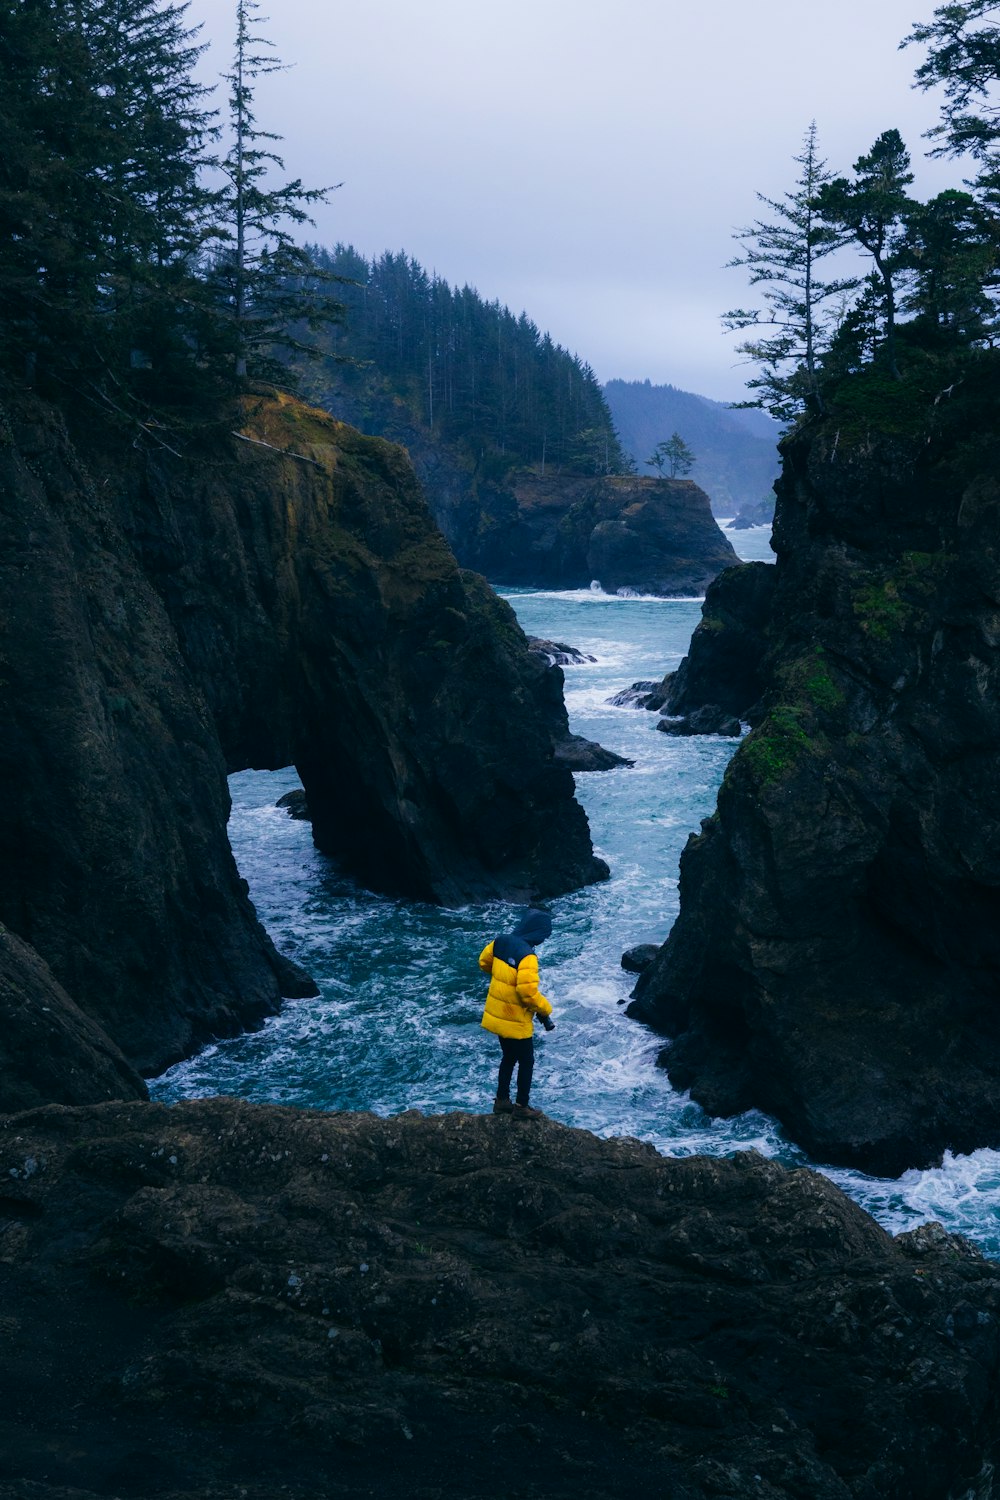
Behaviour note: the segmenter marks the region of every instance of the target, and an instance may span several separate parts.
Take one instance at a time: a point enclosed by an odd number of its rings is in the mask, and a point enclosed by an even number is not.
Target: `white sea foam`
[[[605,699],[634,680],[657,679],[684,654],[699,612],[696,601],[628,600],[603,593],[510,592],[524,628],[534,635],[571,642],[599,658],[567,673],[571,729],[637,761],[634,769],[577,776],[577,795],[587,811],[598,851],[612,866],[612,879],[553,901],[556,929],[541,954],[543,984],[556,1006],[557,1031],[538,1040],[537,1102],[557,1118],[604,1135],[633,1135],[672,1155],[723,1154],[752,1149],[790,1163],[806,1162],[773,1122],[757,1112],[726,1121],[710,1119],[655,1066],[663,1040],[623,1015],[635,979],[620,968],[620,953],[639,942],[662,942],[676,916],[678,860],[688,836],[710,812],[735,742],[714,737],[679,739],[655,732],[656,715],[608,706]],[[498,901],[451,910],[377,897],[360,890],[313,848],[309,824],[291,819],[273,803],[298,782],[292,771],[233,776],[231,842],[258,911],[278,945],[314,974],[322,994],[292,1003],[253,1034],[219,1042],[152,1083],[154,1096],[168,1099],[220,1093],[326,1109],[369,1109],[385,1116],[409,1108],[483,1110],[492,1096],[498,1050],[479,1024],[484,985],[476,960],[483,943],[510,924],[510,908]],[[982,1151],[891,1182],[833,1168],[827,1174],[894,1232],[934,1218],[976,1240],[989,1254],[1000,1257],[1000,1152]]]
[[[497,592],[515,607],[523,600],[536,600],[551,601],[557,604],[600,604],[613,605],[648,604],[657,605],[700,604],[704,602],[704,595],[694,596],[687,595],[669,596],[642,594],[628,589],[618,593],[610,593],[591,587],[587,589],[567,590],[518,590],[498,587]]]

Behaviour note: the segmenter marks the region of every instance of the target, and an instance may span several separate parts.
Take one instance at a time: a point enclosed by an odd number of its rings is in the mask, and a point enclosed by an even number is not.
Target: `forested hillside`
[[[715,515],[730,516],[771,496],[771,489],[780,469],[776,446],[779,433],[778,424],[760,410],[736,410],[671,385],[655,385],[648,381],[612,380],[605,385],[604,394],[623,447],[642,472],[653,472],[645,466],[656,445],[677,431],[696,455],[690,477],[708,492]]]
[[[386,425],[386,403],[432,438],[457,446],[479,475],[497,478],[515,469],[534,468],[543,473],[623,474],[633,469],[618,440],[601,388],[591,368],[554,342],[523,313],[517,316],[497,301],[488,302],[472,287],[453,288],[401,251],[369,260],[351,246],[338,245],[331,251],[313,247],[311,257],[321,271],[343,280],[337,292],[346,306],[343,324],[327,328],[317,341],[325,357],[305,375],[311,394],[337,413],[338,396],[350,403],[350,417],[381,433]]]

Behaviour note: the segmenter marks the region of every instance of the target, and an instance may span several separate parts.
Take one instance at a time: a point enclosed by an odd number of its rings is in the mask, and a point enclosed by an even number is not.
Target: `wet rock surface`
[[[574,772],[592,772],[609,770],[618,767],[629,767],[635,765],[633,761],[579,735],[569,734],[555,745],[555,757],[558,762]]]
[[[733,718],[753,722],[759,717],[758,702],[764,690],[772,605],[777,576],[774,564],[750,562],[725,571],[707,590],[701,619],[693,634],[688,653],[675,672],[666,675],[661,686],[663,713],[690,718],[708,704]]]
[[[567,666],[595,662],[596,658],[570,645],[529,636],[526,638],[530,649],[541,656],[551,665]]]
[[[727,713],[715,704],[706,704],[682,718],[661,718],[656,726],[657,730],[676,736],[711,735],[720,735],[726,737],[739,737],[741,733],[741,725],[738,719]]]
[[[275,805],[285,810],[288,816],[297,821],[310,821],[310,814],[304,788],[294,788],[278,799]]]
[[[824,1178],[757,1158],[663,1160],[647,1145],[506,1118],[325,1115],[212,1100],[166,1108],[140,1104],[46,1109],[7,1120],[0,1132],[0,1260],[4,1353],[0,1368],[0,1496],[28,1500],[148,1499],[388,1496],[467,1500],[513,1492],[546,1500],[661,1494],[684,1500],[760,1495],[772,1500],[935,1500],[969,1491],[997,1448],[998,1272],[961,1241],[929,1228],[894,1241]]]
[[[816,423],[786,446],[775,528],[776,567],[756,566],[774,592],[764,618],[760,695],[750,717],[756,728],[739,746],[720,791],[717,813],[687,845],[680,867],[680,915],[657,961],[640,978],[630,1011],[671,1037],[662,1059],[675,1083],[717,1115],[758,1107],[776,1116],[815,1159],[847,1163],[884,1176],[935,1162],[943,1152],[1000,1146],[1000,1035],[996,1000],[1000,978],[1000,683],[1000,498],[992,445],[994,392],[984,388],[982,413],[949,409],[933,439],[866,438]],[[695,701],[722,703],[712,653],[697,665],[694,639],[683,690]],[[751,564],[717,585],[755,581]]]
[[[530,653],[512,612],[476,574],[463,573],[434,525],[405,454],[287,398],[262,395],[234,414],[244,440],[221,431],[178,459],[160,446],[145,453],[109,431],[68,435],[56,410],[18,394],[6,395],[0,459],[0,629],[4,645],[0,682],[0,921],[32,947],[70,998],[141,1073],[156,1072],[208,1040],[258,1024],[288,996],[316,993],[310,977],[276,952],[259,923],[229,848],[227,771],[297,766],[318,845],[369,886],[440,901],[553,896],[608,873],[592,852],[586,818],[552,746],[568,732],[559,674]]]
[[[658,681],[642,680],[634,683],[615,694],[607,700],[609,706],[645,708],[652,709],[661,707],[664,701],[664,696],[660,690],[661,685]]]
[[[625,951],[621,957],[621,966],[625,971],[638,974],[644,971],[656,956],[659,950],[659,945],[653,944],[639,944]]]
[[[37,954],[0,924],[0,1109],[23,1110],[51,1102],[69,1105],[94,1103],[110,1099],[145,1099],[145,1084],[107,1034],[74,1003]]]

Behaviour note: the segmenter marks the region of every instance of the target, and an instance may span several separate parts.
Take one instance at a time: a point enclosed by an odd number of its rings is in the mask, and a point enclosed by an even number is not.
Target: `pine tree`
[[[823,183],[815,201],[819,213],[829,226],[844,236],[849,236],[871,256],[882,287],[885,310],[885,359],[891,375],[899,377],[896,354],[897,283],[907,270],[905,223],[914,206],[906,191],[913,180],[909,156],[898,130],[883,131],[869,151],[854,163],[854,182],[842,177]]]
[[[991,280],[1000,249],[1000,223],[970,193],[953,189],[944,191],[925,204],[915,204],[907,214],[903,255],[912,275],[912,284],[902,307],[941,342],[965,346],[987,338],[994,319],[993,306],[984,285]]]
[[[281,348],[308,355],[313,345],[304,335],[342,316],[342,304],[329,295],[323,274],[313,263],[306,248],[296,243],[288,226],[313,222],[307,209],[326,200],[331,189],[307,189],[298,178],[273,187],[267,182],[272,169],[285,170],[283,160],[268,144],[281,138],[259,126],[254,107],[256,81],[284,67],[269,49],[273,46],[257,29],[258,0],[237,0],[233,69],[223,76],[229,87],[227,119],[231,141],[221,165],[226,184],[219,196],[220,231],[226,242],[213,267],[213,282],[229,315],[229,346],[237,379],[249,374],[284,377],[288,368],[276,362],[275,351]]]
[[[723,317],[726,328],[737,331],[760,328],[774,331],[736,346],[760,367],[760,373],[747,383],[758,396],[749,404],[763,407],[781,420],[790,420],[808,406],[822,408],[820,353],[829,327],[828,306],[856,284],[845,279],[822,280],[818,274],[819,263],[841,244],[837,232],[817,213],[816,198],[823,186],[833,180],[825,161],[819,157],[817,127],[813,121],[806,132],[801,153],[793,158],[801,170],[793,190],[777,201],[760,194],[756,196],[775,215],[770,221],[758,220],[735,235],[747,248],[729,263],[732,268],[747,268],[751,285],[763,286],[763,307],[732,310]]]
[[[693,467],[696,461],[696,456],[678,432],[675,431],[669,439],[659,443],[646,463],[650,466],[655,467],[662,478],[664,468],[668,466],[671,479],[686,475]]]
[[[381,397],[403,403],[414,421],[425,423],[440,437],[462,445],[480,477],[501,477],[513,467],[531,465],[545,473],[567,467],[575,472],[619,474],[632,471],[631,461],[623,453],[594,371],[551,341],[524,313],[517,316],[497,302],[487,303],[471,288],[454,289],[404,254],[387,253],[370,262],[350,247],[338,246],[331,253],[311,248],[313,257],[327,272],[344,278],[345,320],[343,327],[329,330],[320,338],[330,362],[305,376],[314,400],[334,400],[337,388],[350,393],[354,412],[374,411]]]
[[[169,348],[189,365],[190,349],[183,318],[196,285],[195,266],[211,197],[198,182],[210,120],[190,71],[199,51],[183,24],[184,5],[161,5],[155,0],[79,0],[72,4],[26,4],[3,0],[0,6],[0,127],[6,148],[0,157],[0,284],[4,314],[4,354],[108,403],[110,387],[125,393],[133,363],[151,364]]]
[[[917,88],[943,88],[942,121],[927,134],[938,142],[934,155],[973,155],[989,175],[995,175],[998,168],[997,147],[1000,142],[1000,105],[993,102],[1000,77],[1000,22],[996,0],[954,0],[936,8],[932,22],[917,24],[900,45],[928,44],[928,55],[915,74]]]

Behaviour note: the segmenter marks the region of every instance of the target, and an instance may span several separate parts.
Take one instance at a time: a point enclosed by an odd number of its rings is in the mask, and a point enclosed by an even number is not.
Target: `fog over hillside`
[[[716,516],[731,516],[769,496],[780,466],[776,446],[781,431],[777,423],[763,411],[735,409],[671,385],[655,385],[648,381],[609,380],[603,391],[623,447],[634,458],[642,473],[652,472],[645,463],[658,443],[678,432],[697,457],[689,477],[707,490]]]

